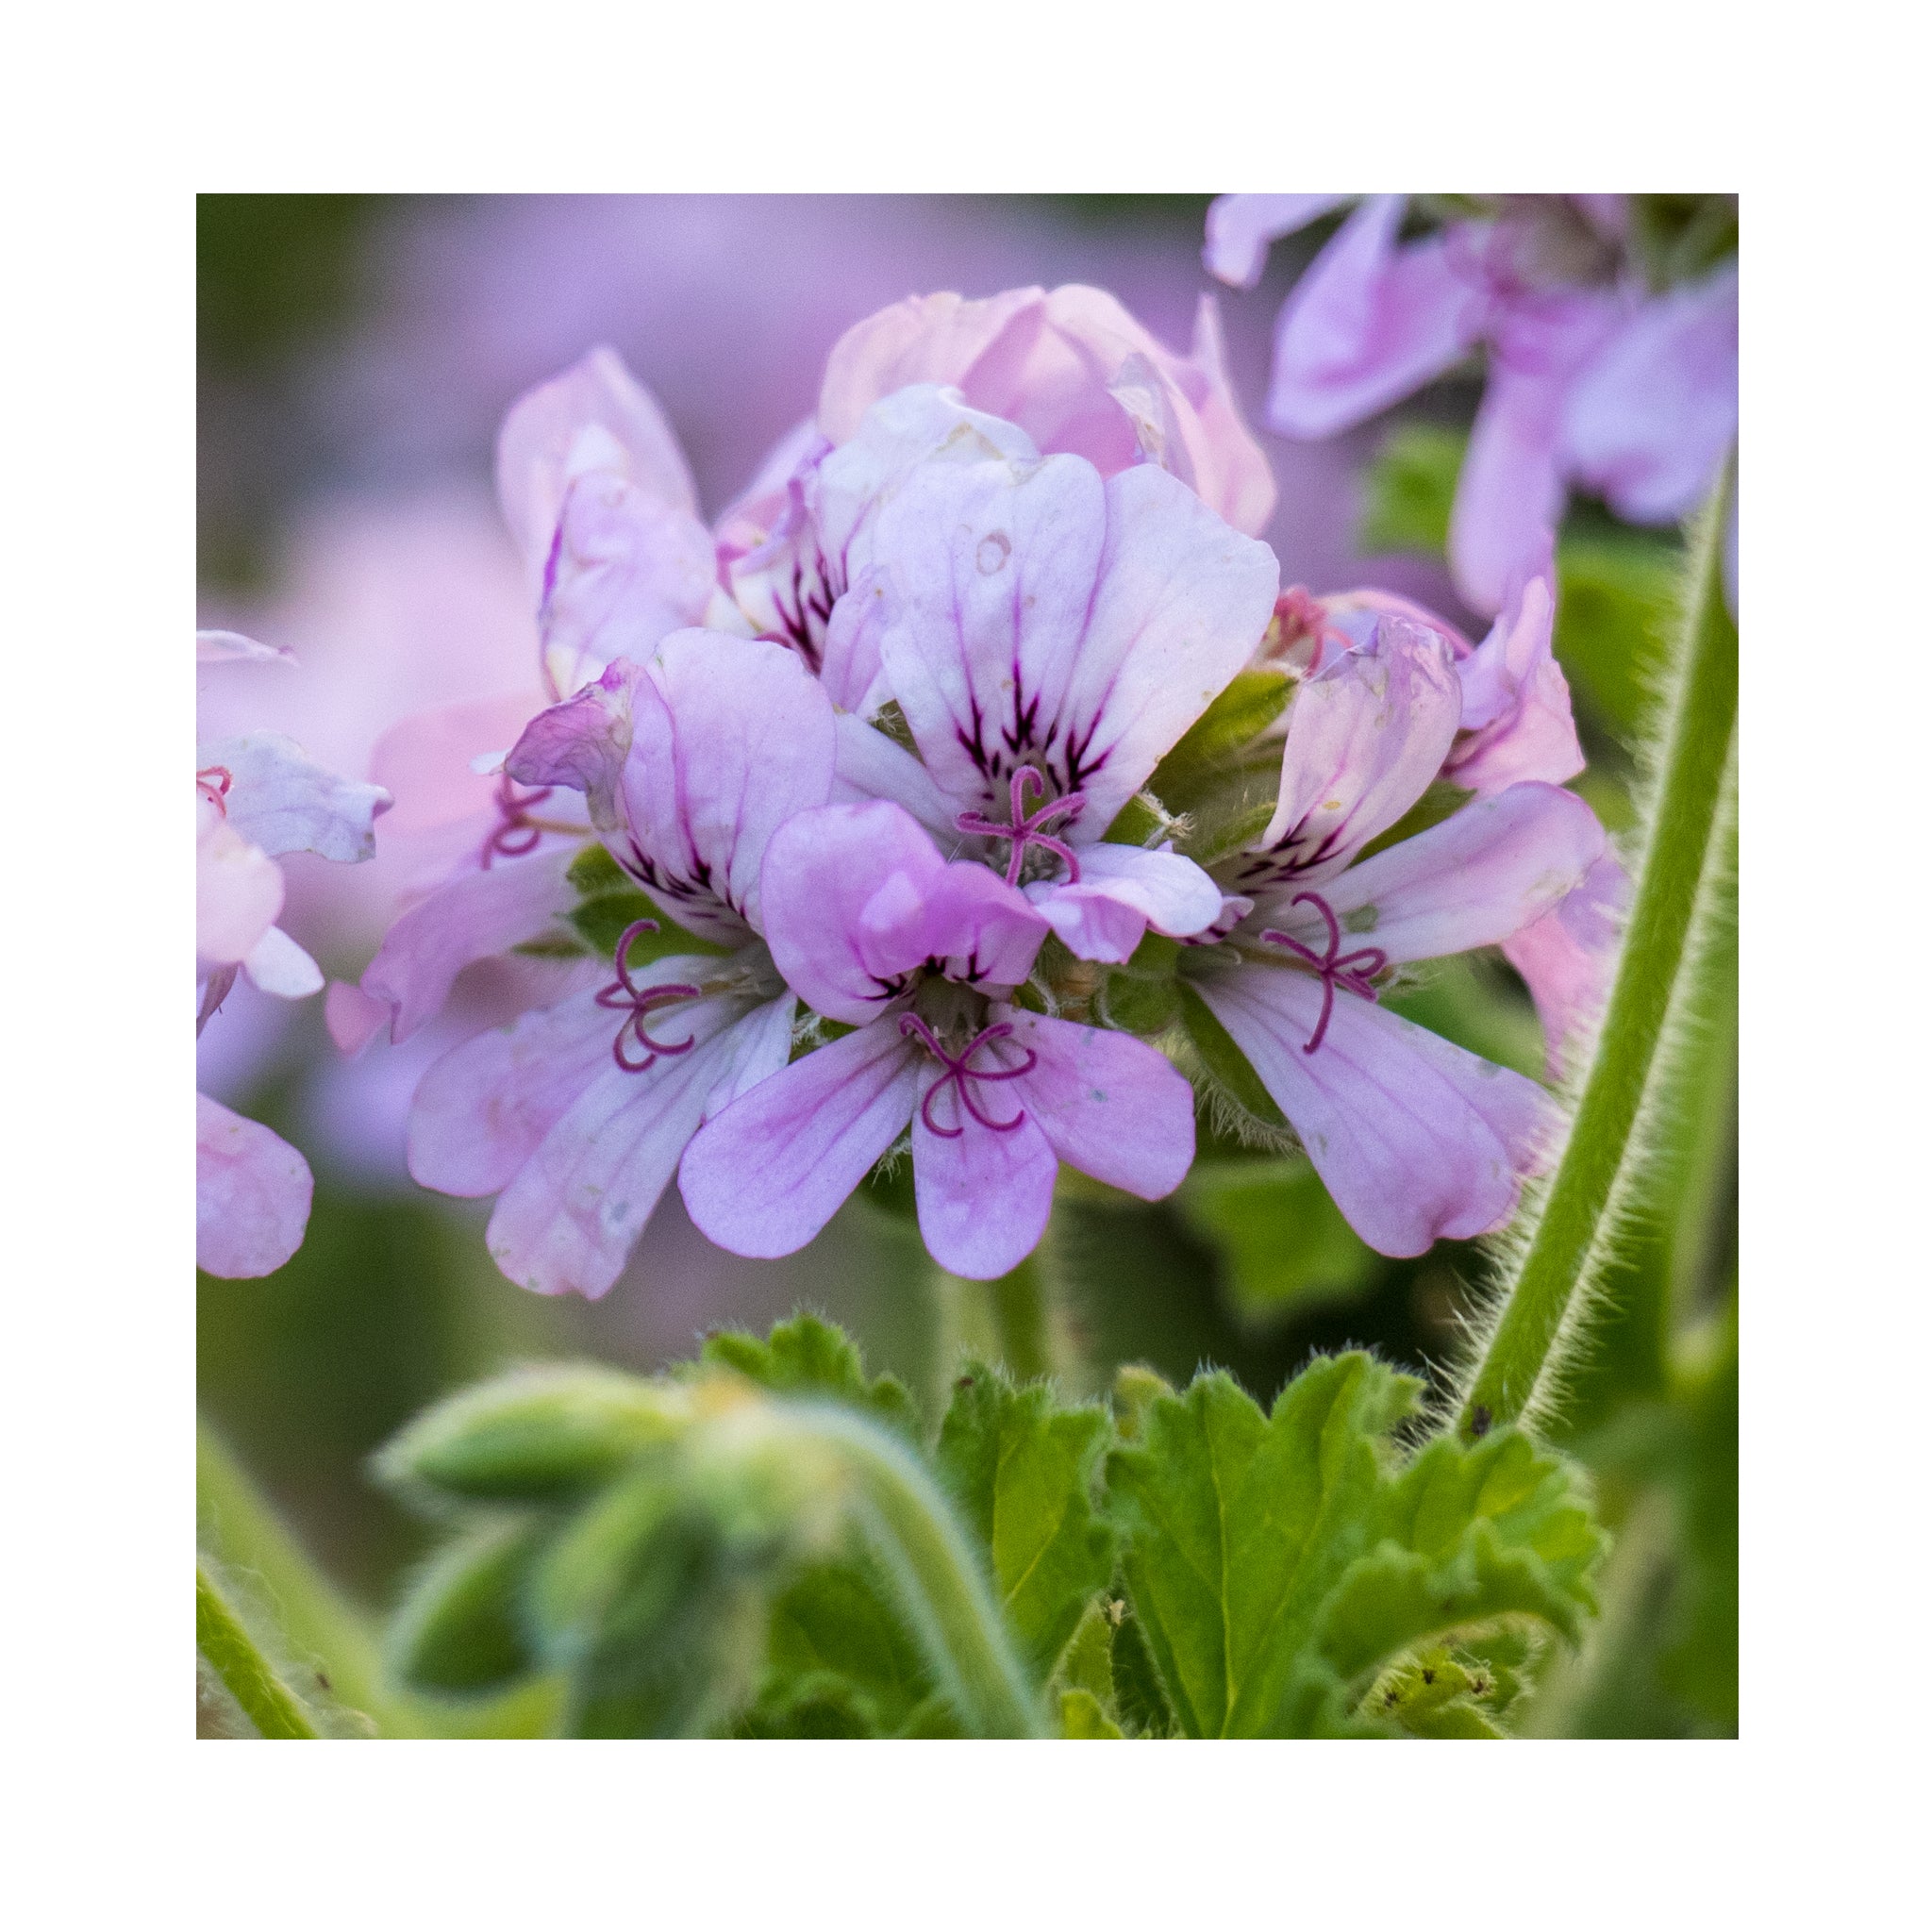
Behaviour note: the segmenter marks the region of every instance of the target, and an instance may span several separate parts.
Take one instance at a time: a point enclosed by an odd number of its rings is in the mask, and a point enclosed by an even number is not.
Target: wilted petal
[[[700,1123],[714,1088],[732,1076],[736,1052],[733,1022],[745,1011],[740,1000],[706,1000],[654,1016],[654,1029],[697,1041],[691,1051],[658,1058],[642,1072],[627,1072],[608,1058],[553,1124],[499,1198],[486,1235],[491,1253],[508,1278],[536,1292],[601,1295],[614,1283]]]
[[[881,643],[888,677],[934,778],[963,808],[1004,819],[1010,808],[1009,775],[1029,762],[1044,773],[1050,798],[1083,791],[1087,804],[1068,835],[1076,843],[1095,841],[1168,750],[1252,654],[1271,617],[1279,573],[1271,551],[1233,531],[1173,477],[1148,465],[1102,481],[1090,463],[1058,456],[1032,467],[992,463],[926,470],[912,476],[881,516],[876,557],[891,573],[897,604]]]
[[[1642,523],[1667,522],[1686,514],[1709,491],[1739,425],[1738,270],[1734,261],[1698,282],[1673,290],[1640,308],[1578,378],[1566,398],[1561,432],[1564,452],[1574,475],[1605,496],[1621,516]]]
[[[533,583],[541,583],[570,485],[580,476],[603,472],[627,481],[668,508],[695,517],[697,494],[676,440],[658,405],[608,346],[598,346],[560,375],[530,390],[510,408],[499,433],[496,458],[498,494],[505,517],[525,558]]]
[[[196,635],[196,658],[198,662],[263,661],[295,662],[294,654],[286,647],[265,644],[239,633],[223,630],[197,630]]]
[[[1113,963],[1124,962],[1149,928],[1171,937],[1191,937],[1209,927],[1221,912],[1223,894],[1213,880],[1191,860],[1165,847],[1157,851],[1105,842],[1081,848],[1079,881],[1040,881],[1024,888],[1026,896],[1077,958]]]
[[[1301,438],[1329,437],[1379,412],[1450,367],[1473,347],[1487,318],[1488,294],[1480,278],[1465,273],[1441,236],[1398,247],[1396,242],[1405,201],[1399,195],[1370,198],[1342,226],[1301,279],[1281,310],[1267,419],[1282,434]]]
[[[1501,609],[1512,585],[1544,554],[1564,505],[1559,451],[1563,408],[1573,382],[1616,327],[1624,306],[1609,295],[1572,294],[1517,308],[1505,318],[1493,345],[1489,379],[1458,479],[1449,535],[1449,557],[1457,590],[1472,608],[1490,614]]]
[[[652,714],[663,713],[663,698],[639,664],[621,658],[570,698],[543,709],[528,721],[505,761],[504,772],[517,784],[536,788],[563,788],[583,792],[592,824],[608,843],[622,840],[627,830],[620,790],[633,740],[640,708]],[[654,717],[655,736],[669,737],[669,718]],[[675,780],[666,770],[666,794],[675,801]]]
[[[764,879],[766,929],[774,959],[789,984],[817,1011],[846,1024],[864,1024],[906,989],[913,971],[936,960],[948,977],[1006,987],[1024,982],[1048,926],[1022,894],[982,864],[942,859],[929,836],[897,805],[877,801],[803,812],[776,832],[769,850]]]
[[[1503,955],[1523,977],[1533,997],[1544,1030],[1549,1075],[1556,1079],[1600,1020],[1608,993],[1630,891],[1630,878],[1613,852],[1605,852],[1574,890],[1540,919],[1503,943]]]
[[[539,938],[576,905],[578,895],[565,874],[577,848],[560,844],[451,879],[393,922],[361,980],[362,990],[394,1008],[393,1039],[399,1043],[440,1011],[458,973],[467,965]]]
[[[1344,194],[1285,194],[1234,193],[1218,196],[1208,209],[1204,262],[1209,273],[1223,282],[1241,289],[1253,288],[1260,278],[1270,244],[1309,225],[1351,198]]]
[[[1457,729],[1461,700],[1448,639],[1403,617],[1378,617],[1370,643],[1344,651],[1328,668],[1300,683],[1290,709],[1277,806],[1268,828],[1231,883],[1254,896],[1274,882],[1314,883],[1340,871],[1365,843],[1398,822],[1439,774]]]
[[[1044,1134],[1030,1118],[1009,1131],[992,1130],[959,1108],[952,1087],[937,1095],[932,1112],[948,1133],[934,1133],[921,1111],[913,1114],[912,1147],[914,1190],[921,1232],[929,1254],[949,1273],[971,1279],[993,1279],[1015,1269],[1039,1242],[1050,1215],[1058,1161]]]
[[[1322,885],[1320,894],[1341,924],[1344,952],[1352,945],[1378,948],[1393,962],[1436,958],[1503,942],[1537,922],[1575,889],[1606,849],[1606,834],[1588,805],[1575,794],[1549,785],[1526,782],[1464,807],[1446,820],[1368,858]],[[1284,903],[1262,908],[1271,924],[1325,955],[1328,929],[1313,906]]]
[[[257,1278],[282,1267],[301,1244],[311,1204],[312,1177],[301,1154],[266,1127],[197,1094],[197,1267],[222,1278]]]
[[[1180,1184],[1191,1162],[1195,1142],[1192,1090],[1185,1077],[1158,1051],[1125,1035],[1004,1008],[995,1015],[1015,1028],[1010,1040],[999,1043],[1003,1058],[1031,1050],[1038,1059],[1032,1071],[1003,1086],[1035,1120],[1059,1158],[1089,1175],[1147,1200],[1161,1199]]]
[[[1322,1045],[1311,1055],[1303,1051],[1320,1021],[1324,994],[1318,978],[1301,971],[1251,966],[1200,977],[1198,990],[1299,1135],[1330,1194],[1359,1236],[1391,1257],[1421,1255],[1438,1239],[1465,1239],[1497,1228],[1514,1212],[1524,1176],[1536,1170],[1556,1116],[1543,1090],[1511,1071],[1488,1063],[1390,1011],[1339,992]]]
[[[1585,759],[1576,736],[1568,684],[1552,653],[1554,568],[1545,555],[1506,600],[1504,610],[1480,646],[1457,665],[1462,694],[1462,736],[1449,757],[1445,772],[1460,786],[1480,795],[1493,793],[1524,779],[1560,784],[1584,769]]]
[[[322,990],[325,978],[316,962],[300,945],[278,927],[270,926],[242,962],[252,983],[264,992],[284,999],[306,998]]]
[[[695,1224],[716,1244],[742,1257],[774,1257],[796,1252],[813,1238],[896,1139],[918,1104],[929,1058],[889,1020],[855,1032],[805,1056],[734,1102],[701,1129],[687,1150],[679,1176],[682,1196]]]
[[[390,795],[382,787],[350,781],[308,758],[297,744],[277,733],[261,732],[198,746],[197,762],[202,771],[226,771],[231,781],[223,800],[228,821],[238,832],[272,857],[308,850],[333,860],[350,862],[370,858],[374,852],[374,820],[390,807]]]

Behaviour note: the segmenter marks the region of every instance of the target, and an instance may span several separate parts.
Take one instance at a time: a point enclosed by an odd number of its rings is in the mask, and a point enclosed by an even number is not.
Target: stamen
[[[1321,976],[1324,993],[1321,1014],[1313,1034],[1302,1050],[1310,1056],[1321,1046],[1330,1021],[1337,986],[1373,1004],[1377,1002],[1377,991],[1372,982],[1374,976],[1387,970],[1390,961],[1385,950],[1368,946],[1340,956],[1341,931],[1336,916],[1324,898],[1312,891],[1296,893],[1290,904],[1312,903],[1327,927],[1328,942],[1325,957],[1286,933],[1272,928],[1261,931],[1261,940],[1287,947],[1312,967]]]
[[[1028,845],[1039,845],[1054,853],[1069,866],[1072,884],[1080,881],[1080,865],[1076,855],[1067,843],[1041,828],[1061,818],[1075,819],[1085,805],[1084,793],[1076,791],[1040,806],[1029,818],[1025,811],[1025,792],[1030,789],[1045,794],[1047,781],[1035,765],[1021,765],[1012,774],[1009,796],[1010,819],[1004,823],[993,822],[975,812],[959,813],[956,822],[958,829],[1009,841],[1011,847],[1006,879],[1009,887],[1018,885]]]
[[[225,818],[226,814],[225,798],[233,783],[232,774],[227,768],[217,765],[198,771],[196,776],[197,788]]]
[[[545,828],[530,817],[531,808],[542,804],[553,794],[554,787],[544,787],[521,793],[507,773],[502,774],[494,795],[500,820],[485,841],[480,857],[481,869],[488,870],[494,856],[516,857],[526,855],[538,845]]]
[[[927,1128],[940,1138],[959,1138],[964,1132],[963,1124],[950,1129],[941,1126],[932,1115],[932,1104],[943,1088],[950,1083],[956,1086],[961,1107],[976,1123],[997,1133],[1016,1130],[1027,1118],[1024,1108],[1010,1121],[996,1121],[980,1109],[974,1097],[971,1084],[976,1081],[994,1082],[1013,1080],[1031,1072],[1038,1062],[1037,1052],[1026,1048],[1024,1064],[1012,1068],[973,1069],[969,1064],[976,1051],[991,1041],[1008,1037],[1014,1032],[1011,1023],[999,1023],[981,1030],[958,1056],[948,1055],[923,1018],[908,1012],[900,1020],[901,1036],[909,1037],[916,1033],[928,1052],[941,1062],[945,1070],[927,1091],[921,1103],[921,1115]]]
[[[700,996],[698,987],[675,982],[641,989],[631,979],[626,958],[632,942],[643,933],[658,931],[658,922],[646,918],[627,924],[617,943],[613,959],[617,978],[595,994],[596,1004],[609,1009],[630,1008],[612,1043],[612,1055],[621,1069],[637,1074],[648,1069],[660,1057],[673,1057],[690,1051],[695,1043],[693,1036],[678,1041],[661,1041],[651,1035],[646,1024],[653,1007]],[[641,1060],[630,1059],[625,1051],[625,1035],[631,1035],[646,1056]]]

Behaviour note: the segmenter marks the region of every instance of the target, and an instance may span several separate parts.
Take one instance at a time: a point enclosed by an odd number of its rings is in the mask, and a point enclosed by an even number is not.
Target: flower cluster
[[[539,609],[541,684],[506,755],[505,711],[442,714],[399,728],[396,744],[442,757],[478,812],[465,862],[394,923],[360,990],[400,1039],[438,1012],[465,964],[508,950],[554,962],[555,999],[448,1052],[423,1079],[410,1118],[410,1170],[442,1192],[496,1198],[488,1244],[509,1277],[542,1292],[608,1291],[674,1177],[696,1225],[733,1253],[774,1257],[803,1247],[879,1164],[908,1153],[922,1234],[941,1267],[981,1279],[1016,1268],[1041,1237],[1061,1162],[1149,1201],[1173,1191],[1194,1158],[1197,1085],[1260,1135],[1294,1135],[1362,1236],[1392,1255],[1500,1225],[1547,1139],[1543,1090],[1399,1018],[1380,1002],[1407,963],[1501,944],[1532,986],[1557,1053],[1597,1000],[1622,879],[1591,810],[1562,786],[1582,765],[1551,642],[1548,567],[1519,575],[1493,632],[1478,645],[1420,608],[1372,593],[1284,595],[1263,526],[1274,489],[1222,374],[1211,307],[1182,358],[1096,290],[914,299],[857,325],[831,354],[815,417],[781,442],[748,492],[709,529],[662,413],[604,349],[516,404],[499,441],[498,487]]]
[[[1486,344],[1490,375],[1457,490],[1449,544],[1458,590],[1474,609],[1493,612],[1560,512],[1567,485],[1598,491],[1623,518],[1642,524],[1676,521],[1706,496],[1738,429],[1738,276],[1735,209],[1713,197],[1664,245],[1642,246],[1638,210],[1622,195],[1501,197],[1451,208],[1427,232],[1403,240],[1409,198],[1387,194],[1363,200],[1319,255],[1280,312],[1268,414],[1272,426],[1293,438],[1326,438],[1374,416]],[[1257,281],[1269,243],[1331,212],[1349,196],[1239,194],[1222,197],[1209,210],[1206,261],[1213,275],[1241,287]]]

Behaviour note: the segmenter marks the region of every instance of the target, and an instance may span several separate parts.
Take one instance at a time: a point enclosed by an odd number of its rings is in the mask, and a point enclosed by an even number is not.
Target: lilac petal
[[[259,732],[197,747],[197,763],[203,770],[219,767],[229,773],[232,781],[223,802],[229,823],[242,835],[272,857],[307,850],[340,862],[356,862],[374,856],[374,820],[390,808],[391,796],[382,787],[348,781],[312,760],[293,741],[276,733]]]
[[[216,629],[196,631],[196,659],[200,662],[250,661],[274,661],[295,663],[294,654],[285,646],[268,645],[236,632]]]
[[[1441,236],[1401,247],[1395,243],[1405,203],[1400,195],[1372,197],[1344,224],[1299,282],[1279,315],[1267,420],[1282,434],[1302,439],[1326,438],[1374,416],[1455,364],[1473,347],[1484,325],[1489,298],[1480,279],[1465,274]]]
[[[1536,923],[1575,889],[1606,851],[1606,833],[1588,805],[1574,793],[1542,783],[1526,782],[1466,806],[1440,824],[1374,855],[1321,886],[1320,893],[1342,927],[1341,951],[1372,946],[1396,962],[1441,958],[1504,941]],[[1268,921],[1325,956],[1328,929],[1313,906],[1263,903]]]
[[[249,951],[242,963],[251,982],[263,991],[281,999],[308,998],[322,990],[325,979],[318,964],[301,946],[279,928],[272,925]]]
[[[285,886],[280,869],[259,848],[239,833],[208,798],[197,799],[196,902],[196,948],[198,959],[210,964],[235,964],[247,957],[277,917],[283,904]]]
[[[717,1245],[743,1257],[774,1257],[795,1252],[813,1238],[896,1139],[919,1103],[931,1059],[889,1020],[855,1032],[805,1056],[734,1102],[701,1129],[686,1152],[680,1174],[682,1196],[695,1224]]]
[[[1738,269],[1734,261],[1696,283],[1674,289],[1640,308],[1576,381],[1566,397],[1561,428],[1562,448],[1574,474],[1606,497],[1620,515],[1644,524],[1671,521],[1688,512],[1707,493],[1739,425]]]
[[[505,761],[504,771],[514,783],[530,788],[564,788],[584,793],[592,824],[609,844],[618,845],[627,832],[620,789],[635,732],[638,708],[662,713],[663,700],[640,665],[621,658],[607,667],[600,676],[562,702],[544,708],[527,722]],[[657,732],[668,735],[668,720],[658,719]]]
[[[1045,774],[1050,798],[1083,791],[1087,803],[1069,835],[1074,844],[1094,841],[1159,760],[1252,653],[1271,617],[1279,573],[1271,551],[1232,530],[1179,482],[1151,465],[1106,480],[1086,461],[1058,456],[1028,468],[1001,463],[931,467],[910,477],[881,516],[876,553],[892,575],[896,605],[881,642],[889,680],[933,777],[961,808],[1004,820],[1010,809],[1009,776],[1018,764],[1034,763]]]
[[[1553,568],[1545,558],[1506,599],[1504,611],[1481,645],[1457,665],[1462,693],[1462,735],[1447,760],[1445,774],[1478,795],[1491,794],[1524,779],[1560,784],[1583,770],[1585,759],[1576,736],[1568,684],[1551,651],[1554,614]]]
[[[1026,895],[1076,958],[1111,963],[1124,962],[1149,928],[1171,937],[1190,937],[1205,931],[1221,913],[1222,891],[1197,864],[1166,847],[1157,851],[1105,842],[1081,848],[1079,882],[1041,881],[1024,888]]]
[[[238,1115],[207,1096],[196,1094],[197,1193],[197,1267],[221,1278],[258,1278],[280,1269],[301,1244],[310,1208],[313,1179],[301,1154],[262,1124]]]
[[[353,983],[339,980],[328,983],[325,1005],[325,1020],[333,1043],[345,1058],[356,1058],[391,1016],[389,1004],[374,997]]]
[[[1322,1044],[1312,1056],[1302,1051],[1321,1019],[1321,981],[1304,972],[1253,965],[1199,978],[1198,990],[1294,1127],[1329,1192],[1359,1236],[1390,1256],[1419,1256],[1438,1239],[1466,1239],[1502,1226],[1514,1212],[1524,1176],[1537,1170],[1556,1119],[1554,1104],[1535,1083],[1469,1054],[1385,1008],[1340,991]]]
[[[913,971],[933,960],[949,977],[1006,987],[1024,982],[1048,926],[1021,893],[982,864],[943,860],[927,834],[898,805],[879,801],[804,811],[780,829],[770,843],[764,881],[766,927],[774,959],[789,984],[817,1011],[846,1024],[864,1024],[904,991]]]
[[[1010,1039],[997,1043],[1000,1058],[1010,1062],[1028,1050],[1037,1057],[1033,1070],[1004,1086],[1036,1122],[1059,1158],[1091,1176],[1146,1200],[1161,1199],[1180,1184],[1191,1163],[1195,1143],[1193,1095],[1188,1080],[1157,1050],[1124,1035],[1004,1008],[995,1016],[1015,1027]]]
[[[706,1119],[712,1118],[742,1094],[781,1072],[790,1061],[798,1008],[796,997],[789,990],[755,1008],[737,1023],[734,1034],[733,1064],[729,1074],[713,1089],[707,1103]]]
[[[562,843],[493,864],[490,870],[466,873],[441,887],[394,921],[360,982],[365,992],[390,1003],[396,1012],[391,1036],[399,1043],[440,1011],[458,973],[468,965],[540,937],[576,905],[578,895],[565,874],[577,850]]]
[[[498,435],[495,477],[504,516],[525,558],[533,583],[541,583],[570,485],[580,476],[602,472],[625,479],[669,508],[696,516],[696,491],[677,441],[656,402],[608,346],[598,346],[565,372],[530,390],[510,408]]]
[[[958,1108],[956,1091],[949,1086],[934,1105],[934,1116],[958,1138],[934,1133],[919,1111],[912,1120],[913,1179],[920,1228],[929,1254],[948,1273],[970,1279],[994,1279],[1015,1269],[1038,1244],[1051,1213],[1058,1160],[1043,1131],[1029,1118],[1008,1132],[991,1129]],[[992,1104],[994,1119],[1012,1117],[1001,1110],[1016,1082],[977,1091],[1002,1096]]]
[[[1498,330],[1486,390],[1458,481],[1449,537],[1449,556],[1457,590],[1473,608],[1490,614],[1501,609],[1514,582],[1543,555],[1563,506],[1559,446],[1562,413],[1572,383],[1616,328],[1624,308],[1620,298],[1591,293],[1568,295],[1512,309]]]
[[[479,847],[489,820],[494,817],[498,775],[476,770],[476,761],[512,747],[531,720],[544,708],[546,703],[534,682],[527,691],[425,708],[402,719],[375,741],[370,759],[371,777],[391,793],[394,803],[385,824],[385,836],[413,836],[476,820]],[[566,816],[570,800],[546,806],[544,816]]]
[[[1283,194],[1234,193],[1218,196],[1207,211],[1204,262],[1209,273],[1223,282],[1240,289],[1251,289],[1259,281],[1270,244],[1309,225],[1351,198],[1344,194]]]
[[[1596,1027],[1607,997],[1631,887],[1629,876],[1612,851],[1607,851],[1592,865],[1581,883],[1544,915],[1503,943],[1504,956],[1523,977],[1532,995],[1543,1027],[1550,1078],[1557,1078]]]
[[[844,804],[885,799],[901,806],[927,831],[947,843],[958,844],[957,808],[936,786],[924,765],[900,744],[858,716],[842,713],[837,719],[838,745],[833,802]]]
[[[697,1041],[691,1051],[658,1059],[641,1073],[625,1071],[607,1056],[500,1195],[486,1233],[489,1249],[507,1277],[536,1292],[601,1296],[616,1280],[698,1127],[714,1089],[734,1076],[738,1044],[734,1022],[746,1012],[741,1000],[700,1000],[658,1017],[658,1028]]]
[[[1273,880],[1319,881],[1340,871],[1365,843],[1398,822],[1437,776],[1456,737],[1462,700],[1447,638],[1400,616],[1382,616],[1368,644],[1344,651],[1328,668],[1300,683],[1291,706],[1277,806],[1269,824],[1234,883],[1252,895]]]

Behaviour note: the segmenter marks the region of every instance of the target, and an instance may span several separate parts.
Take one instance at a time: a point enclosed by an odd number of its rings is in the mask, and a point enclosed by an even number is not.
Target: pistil
[[[1010,1081],[1033,1071],[1039,1056],[1027,1048],[1024,1064],[1011,1068],[974,1069],[969,1064],[976,1051],[992,1041],[1009,1037],[1014,1029],[1010,1023],[997,1023],[981,1030],[958,1056],[947,1053],[926,1023],[914,1013],[902,1015],[899,1027],[904,1037],[916,1036],[944,1070],[922,1099],[921,1114],[926,1127],[940,1138],[958,1139],[964,1133],[963,1124],[950,1129],[938,1124],[931,1110],[935,1099],[949,1083],[955,1085],[962,1109],[980,1124],[997,1133],[1016,1130],[1026,1119],[1024,1108],[1011,1120],[998,1121],[982,1110],[973,1095],[973,1083]]]
[[[1318,1024],[1302,1052],[1311,1056],[1322,1044],[1331,1019],[1337,987],[1373,1004],[1378,999],[1373,980],[1391,964],[1386,952],[1377,947],[1364,947],[1345,955],[1340,954],[1341,933],[1339,922],[1325,899],[1312,891],[1296,893],[1290,905],[1312,904],[1326,924],[1328,940],[1326,955],[1320,955],[1302,941],[1275,928],[1264,929],[1259,936],[1265,941],[1285,946],[1315,970],[1323,983],[1323,1005]]]
[[[612,1055],[621,1069],[636,1074],[649,1069],[659,1057],[673,1057],[690,1051],[695,1043],[693,1036],[677,1041],[659,1041],[649,1032],[647,1023],[653,1008],[700,996],[699,988],[679,982],[641,988],[631,978],[627,962],[628,950],[638,936],[659,929],[658,921],[646,918],[629,924],[620,937],[614,952],[615,980],[596,992],[596,1004],[608,1009],[630,1008],[612,1042]],[[642,1059],[633,1059],[625,1051],[627,1034],[645,1054]]]
[[[1009,792],[1010,816],[1008,822],[993,822],[975,812],[959,813],[956,822],[958,829],[1010,842],[1007,884],[1018,886],[1028,845],[1038,845],[1056,854],[1069,867],[1071,882],[1078,883],[1081,871],[1076,854],[1066,842],[1043,829],[1057,821],[1076,819],[1085,803],[1084,792],[1074,791],[1041,805],[1028,816],[1024,795],[1030,790],[1044,795],[1047,781],[1035,765],[1021,765],[1012,774]]]

